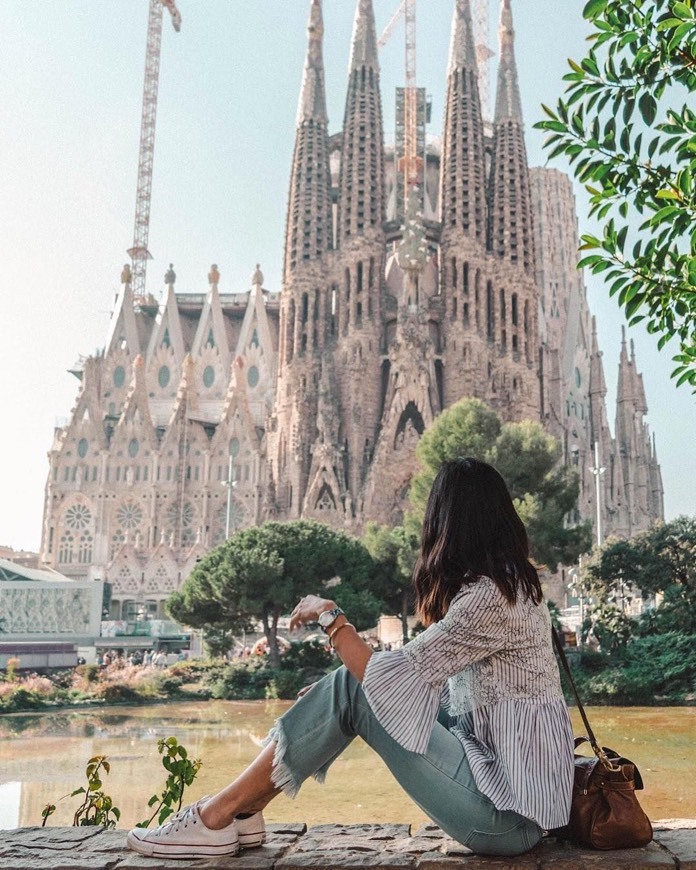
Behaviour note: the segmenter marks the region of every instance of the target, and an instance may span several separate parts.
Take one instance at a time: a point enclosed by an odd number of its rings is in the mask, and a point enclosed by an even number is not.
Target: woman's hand
[[[316,622],[320,613],[333,609],[337,606],[334,601],[328,600],[315,595],[309,595],[302,598],[291,614],[290,621],[290,630],[292,631],[297,629],[308,623]]]

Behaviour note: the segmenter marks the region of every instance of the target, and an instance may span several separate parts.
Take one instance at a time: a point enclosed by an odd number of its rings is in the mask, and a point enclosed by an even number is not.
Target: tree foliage
[[[402,526],[390,527],[368,522],[363,540],[366,547],[375,562],[374,583],[374,591],[385,602],[386,612],[399,616],[401,620],[403,642],[408,642],[409,629],[407,619],[413,608],[413,592],[412,575],[418,551],[418,536]]]
[[[175,593],[168,599],[168,610],[176,620],[195,627],[232,630],[249,629],[255,620],[261,621],[268,640],[271,666],[278,667],[277,625],[281,615],[290,613],[300,598],[308,594],[322,594],[322,586],[335,577],[340,577],[341,583],[325,594],[350,609],[351,620],[358,628],[366,627],[379,615],[381,604],[370,591],[370,579],[374,564],[361,542],[318,522],[299,520],[285,523],[271,522],[239,532],[203,558],[185,581],[180,592]]]
[[[551,157],[565,154],[590,195],[590,214],[602,222],[602,236],[584,235],[581,250],[590,252],[579,262],[604,278],[632,326],[644,320],[648,332],[659,335],[659,349],[676,334],[680,347],[673,373],[678,385],[688,381],[696,388],[696,114],[692,95],[696,92],[696,7],[693,0],[588,0],[583,15],[592,24],[589,53],[578,63],[570,59],[571,71],[564,77],[569,83],[564,98],[559,100],[555,111],[545,106],[546,119],[535,126],[550,132],[545,144]]]
[[[442,462],[455,458],[469,456],[488,462],[496,467],[505,480],[516,507],[527,528],[532,554],[537,563],[555,570],[559,563],[571,564],[590,547],[590,529],[587,523],[566,528],[565,517],[576,507],[579,489],[576,472],[560,464],[561,446],[538,422],[530,421],[503,424],[495,412],[478,399],[464,399],[442,412],[420,440],[416,451],[422,468],[413,478],[409,495],[413,510],[407,521],[407,529],[414,530],[420,526],[431,485]]]
[[[640,591],[643,596],[658,595],[663,597],[661,604],[644,615],[641,622],[641,633],[652,634],[674,631],[696,635],[696,518],[680,517],[670,522],[659,524],[627,540],[610,539],[593,557],[587,565],[584,575],[586,593],[593,597],[596,608],[603,608],[608,614],[613,610],[623,610],[622,604],[632,587]]]

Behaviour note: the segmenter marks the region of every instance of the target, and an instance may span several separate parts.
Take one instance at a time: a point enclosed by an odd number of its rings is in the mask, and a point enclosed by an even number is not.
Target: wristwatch
[[[333,609],[325,611],[319,614],[317,621],[324,632],[327,632],[330,627],[339,615],[344,615],[343,608],[337,607]]]

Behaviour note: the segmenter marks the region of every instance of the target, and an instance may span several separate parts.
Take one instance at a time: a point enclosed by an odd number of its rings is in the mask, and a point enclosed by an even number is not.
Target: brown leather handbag
[[[637,800],[635,789],[643,789],[642,777],[633,762],[606,747],[599,747],[581,702],[558,634],[554,629],[553,636],[556,649],[573,692],[580,713],[589,736],[575,738],[575,748],[588,742],[593,750],[595,758],[576,754],[573,790],[569,823],[565,828],[554,831],[553,835],[566,837],[588,847],[604,850],[629,848],[645,846],[652,840],[653,834],[651,823]]]

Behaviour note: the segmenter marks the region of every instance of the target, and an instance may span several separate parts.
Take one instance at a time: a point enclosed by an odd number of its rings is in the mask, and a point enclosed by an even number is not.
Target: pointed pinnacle
[[[313,120],[322,123],[328,123],[326,107],[324,79],[324,70],[322,49],[323,37],[324,32],[321,0],[312,0],[308,26],[308,38],[307,51],[302,85],[298,108],[297,122],[298,126],[304,121]]]
[[[477,69],[477,60],[473,27],[470,4],[470,0],[456,0],[453,12],[448,73],[452,74],[456,69],[463,68]]]
[[[510,0],[502,0],[501,8],[499,34],[500,56],[495,113],[495,123],[512,120],[522,123],[523,119],[517,70],[514,49],[514,30]]]
[[[352,46],[349,67],[350,71],[363,66],[379,69],[377,41],[374,12],[372,0],[357,0],[352,39]]]

